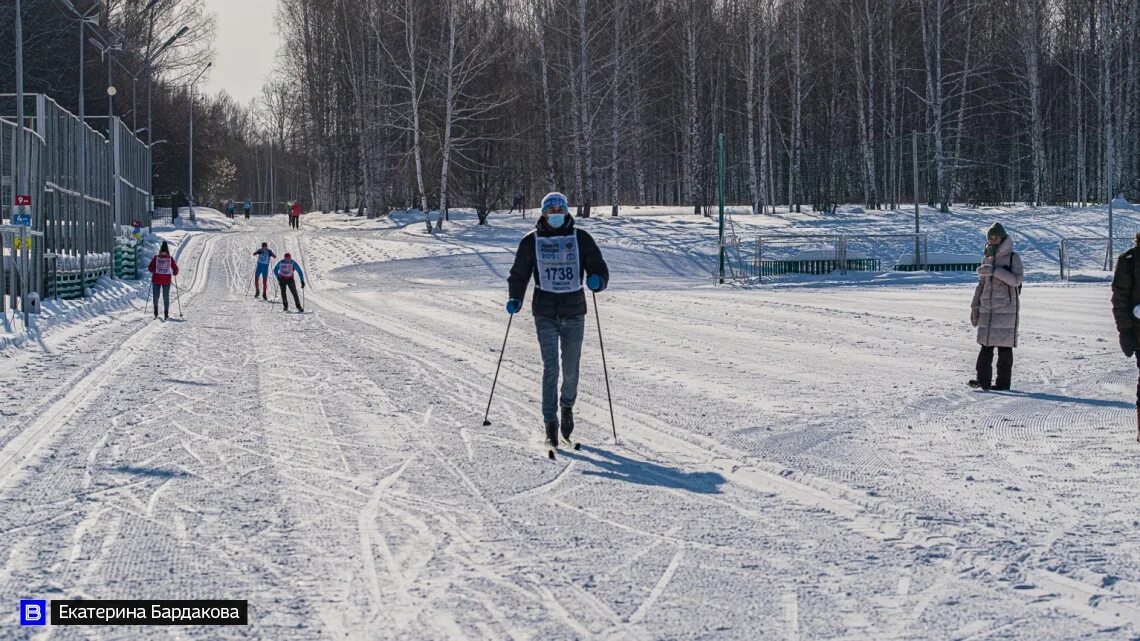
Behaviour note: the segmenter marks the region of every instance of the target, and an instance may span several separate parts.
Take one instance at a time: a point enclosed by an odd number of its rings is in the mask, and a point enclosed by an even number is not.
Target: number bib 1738
[[[578,249],[577,234],[573,233],[567,236],[541,237],[536,236],[536,258],[539,275],[538,288],[544,291],[554,293],[567,293],[582,290]]]
[[[161,275],[172,275],[171,258],[169,257],[160,257],[162,256],[156,258],[155,273]]]

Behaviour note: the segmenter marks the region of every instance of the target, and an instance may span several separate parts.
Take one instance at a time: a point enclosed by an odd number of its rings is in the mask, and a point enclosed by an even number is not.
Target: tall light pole
[[[113,51],[122,51],[123,45],[121,40],[113,44],[105,42],[95,37],[91,37],[88,41],[100,51],[101,57],[105,59],[107,70],[107,84],[106,91],[108,99],[107,116],[109,135],[114,113],[113,100],[117,92],[113,82],[113,66],[116,62],[113,57]]]
[[[16,185],[15,195],[22,195],[27,194],[27,172],[22,155],[23,153],[24,101],[23,66],[23,40],[21,0],[15,0],[15,23],[16,57],[15,64],[17,107],[17,142],[15,149],[14,165]],[[0,299],[0,310],[4,302]]]
[[[79,100],[78,107],[79,131],[81,151],[79,161],[79,204],[80,290],[81,296],[86,296],[86,255],[89,249],[88,240],[89,235],[86,204],[87,194],[86,176],[87,172],[87,137],[84,129],[86,125],[85,116],[85,47],[86,41],[85,32],[88,22],[97,25],[99,21],[95,12],[101,8],[101,3],[94,4],[85,12],[79,12],[69,0],[58,0],[78,17],[80,26],[79,35]]]
[[[188,181],[188,190],[189,212],[191,222],[195,222],[194,203],[193,162],[193,122],[194,94],[197,81],[213,66],[211,61],[202,70],[191,82],[190,87],[190,96],[189,107],[190,111],[189,126],[189,159],[188,166],[189,170]]]
[[[142,130],[137,128],[137,90],[138,72],[132,72],[117,59],[113,62],[132,79],[132,105],[131,109],[132,121],[132,131],[137,136]]]
[[[152,148],[153,133],[152,104],[153,62],[180,37],[190,30],[187,26],[183,26],[180,30],[168,39],[145,60],[145,66],[147,81],[147,121],[148,173],[148,183],[147,188],[150,195],[149,219],[153,219],[153,205],[154,201],[153,186],[153,152]],[[144,9],[147,13],[159,0],[151,0]],[[152,226],[148,220],[148,229]],[[153,18],[151,24],[153,29]]]

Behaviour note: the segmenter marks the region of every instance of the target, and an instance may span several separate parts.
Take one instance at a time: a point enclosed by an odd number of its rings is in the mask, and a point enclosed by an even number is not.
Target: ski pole
[[[616,432],[616,420],[615,422],[612,401],[612,397],[608,375],[608,369],[606,362],[600,320],[596,298],[596,292],[591,292],[593,298],[595,313],[599,336],[599,341],[603,363],[603,368],[607,392],[607,396],[611,418],[611,422],[615,443],[616,444],[618,440]]]
[[[183,315],[181,306],[180,301],[180,289],[177,284],[177,280],[176,276],[173,280],[176,292],[176,301],[178,305],[179,313],[179,319],[184,318]]]
[[[301,291],[301,306],[303,309],[305,302],[305,289],[304,284],[302,284]]]
[[[153,285],[147,287],[147,294],[146,301],[143,308],[144,314],[149,310],[149,303],[151,292],[153,289]],[[156,303],[157,306],[157,300]]]
[[[484,426],[488,426],[492,423],[488,420],[490,408],[503,358],[511,324],[514,314],[512,313],[509,317],[502,348],[501,349],[491,390],[483,423]]]

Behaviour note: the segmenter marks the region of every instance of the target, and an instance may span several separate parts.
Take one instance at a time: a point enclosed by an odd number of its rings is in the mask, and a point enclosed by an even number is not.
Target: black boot
[[[559,425],[557,421],[545,422],[546,444],[551,447],[557,448],[558,444],[558,437]]]
[[[574,429],[574,421],[573,412],[571,407],[563,407],[561,410],[561,433],[563,438],[568,441]]]
[[[988,391],[992,388],[990,384],[975,379],[968,382],[969,387],[976,389],[980,389],[984,391]]]
[[[1003,347],[998,349],[997,370],[997,375],[992,389],[1004,391],[1010,390],[1011,386],[1013,357],[1012,348]]]

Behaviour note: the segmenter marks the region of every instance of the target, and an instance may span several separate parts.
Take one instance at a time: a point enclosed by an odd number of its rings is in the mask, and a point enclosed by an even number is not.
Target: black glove
[[[301,288],[304,289],[305,287],[305,283],[303,280],[301,283]]]
[[[1119,339],[1120,346],[1124,354],[1128,357],[1132,357],[1137,349],[1137,344],[1135,331],[1130,329],[1120,332]]]

